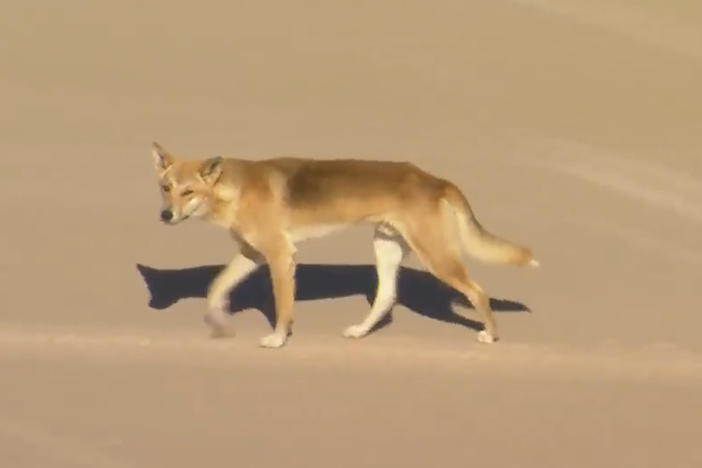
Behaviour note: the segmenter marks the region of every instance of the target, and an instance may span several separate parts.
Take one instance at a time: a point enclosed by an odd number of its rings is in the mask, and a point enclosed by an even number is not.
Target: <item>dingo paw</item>
[[[285,343],[287,338],[287,334],[285,333],[274,332],[274,333],[265,336],[260,339],[260,346],[267,348],[278,348],[282,347]]]
[[[210,336],[215,339],[222,338],[230,338],[235,336],[235,330],[231,327],[216,325],[218,326],[212,326]]]
[[[369,329],[360,324],[355,324],[357,325],[352,325],[344,329],[342,333],[344,337],[351,338],[359,338],[363,337],[368,334]]]
[[[477,337],[477,341],[481,343],[493,343],[497,341],[497,337],[490,334],[484,330],[483,330],[478,333]]]
[[[204,322],[211,328],[211,332],[210,336],[213,338],[220,338],[233,337],[235,333],[232,327],[226,323],[226,319],[219,314],[208,313],[203,318]]]

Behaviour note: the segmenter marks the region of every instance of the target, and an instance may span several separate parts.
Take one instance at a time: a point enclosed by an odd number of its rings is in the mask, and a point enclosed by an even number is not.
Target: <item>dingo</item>
[[[513,244],[487,232],[478,222],[462,192],[452,183],[432,175],[409,163],[355,160],[318,160],[298,158],[281,158],[256,161],[217,157],[202,160],[176,158],[157,143],[153,143],[152,151],[164,201],[161,220],[173,225],[191,217],[203,218],[229,230],[239,246],[239,252],[210,285],[207,298],[208,312],[205,317],[215,337],[229,335],[226,315],[230,290],[266,261],[269,265],[275,302],[276,322],[274,332],[260,339],[261,346],[278,348],[286,342],[293,320],[295,243],[304,239],[322,236],[354,223],[370,223],[375,226],[374,247],[377,263],[378,285],[375,299],[370,311],[363,321],[344,330],[343,336],[357,338],[365,336],[394,305],[396,296],[396,280],[399,266],[408,252],[413,250],[432,274],[465,295],[481,316],[485,328],[476,335],[479,342],[490,343],[497,340],[496,326],[486,293],[467,274],[461,260],[463,250],[486,262],[539,266],[529,249]]]

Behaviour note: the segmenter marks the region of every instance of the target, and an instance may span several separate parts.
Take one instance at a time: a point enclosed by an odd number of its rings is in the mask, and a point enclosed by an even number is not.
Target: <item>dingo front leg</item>
[[[211,327],[212,331],[211,336],[216,338],[221,337],[229,337],[234,335],[233,330],[228,322],[227,311],[230,307],[229,300],[230,291],[256,269],[262,263],[253,255],[247,255],[241,252],[226,266],[212,282],[209,288],[207,297],[208,311],[204,318],[206,323]]]
[[[293,308],[295,289],[294,275],[295,265],[293,258],[293,248],[288,242],[282,242],[264,254],[269,264],[275,302],[276,318],[274,333],[264,336],[260,341],[260,346],[268,348],[278,348],[284,345],[291,330]]]

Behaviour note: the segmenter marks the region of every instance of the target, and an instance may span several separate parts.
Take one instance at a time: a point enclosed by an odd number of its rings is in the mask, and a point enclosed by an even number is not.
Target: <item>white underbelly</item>
[[[290,237],[293,243],[298,242],[313,238],[319,238],[341,230],[347,227],[347,224],[323,224],[319,225],[309,225],[296,228],[290,232]]]

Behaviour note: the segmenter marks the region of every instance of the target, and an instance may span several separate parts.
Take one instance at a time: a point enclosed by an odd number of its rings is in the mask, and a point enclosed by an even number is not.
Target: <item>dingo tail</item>
[[[538,267],[539,263],[534,257],[532,252],[529,248],[517,245],[492,234],[485,230],[476,218],[467,200],[458,188],[451,185],[446,191],[444,199],[451,207],[456,219],[461,242],[466,252],[478,259],[487,263],[510,264],[521,266],[527,265],[533,267]]]

